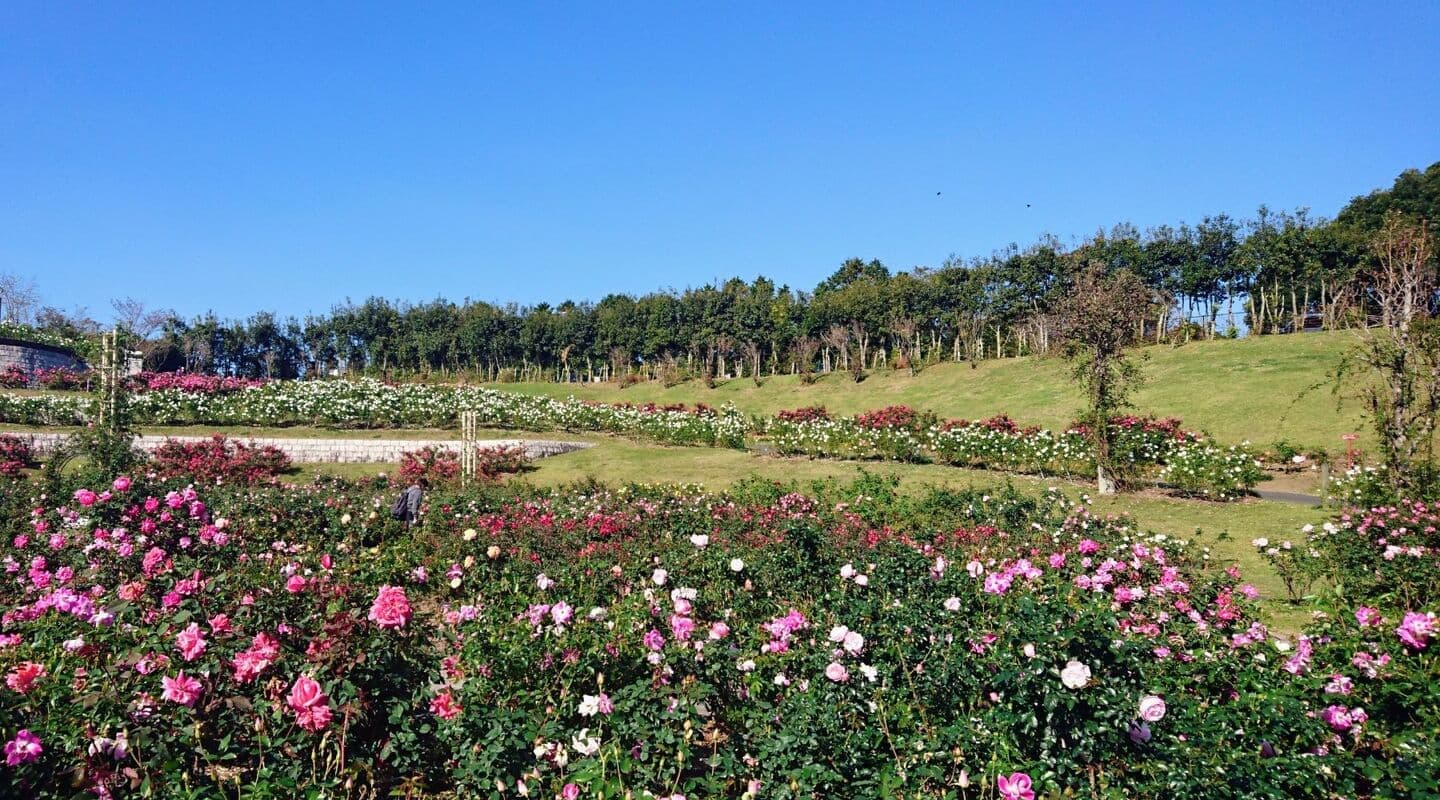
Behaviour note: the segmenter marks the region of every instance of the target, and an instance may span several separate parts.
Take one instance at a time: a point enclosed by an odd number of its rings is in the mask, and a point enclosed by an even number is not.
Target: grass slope
[[[1181,346],[1155,346],[1142,349],[1146,384],[1134,397],[1138,412],[1181,417],[1188,426],[1206,431],[1224,442],[1250,441],[1262,447],[1282,438],[1309,448],[1343,451],[1342,434],[1358,430],[1368,440],[1357,402],[1338,402],[1326,381],[1354,334],[1337,332],[1194,342]],[[1005,413],[1024,424],[1061,427],[1073,420],[1082,400],[1069,379],[1068,366],[1058,358],[1027,357],[981,362],[977,368],[951,363],[935,365],[912,377],[906,372],[880,372],[855,385],[845,374],[829,374],[809,387],[790,375],[768,379],[758,388],[750,378],[726,381],[712,389],[695,380],[667,388],[655,381],[622,389],[613,384],[496,384],[497,389],[562,397],[570,395],[603,402],[732,403],[747,413],[771,415],[782,409],[824,404],[832,413],[849,414],[897,403],[934,411],[943,416],[974,419]]]

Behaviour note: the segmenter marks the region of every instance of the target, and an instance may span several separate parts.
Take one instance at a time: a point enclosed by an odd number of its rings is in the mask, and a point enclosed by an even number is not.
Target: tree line
[[[1125,222],[1068,247],[1051,235],[978,258],[951,257],[939,266],[893,271],[879,260],[850,259],[811,290],[798,290],[765,277],[634,296],[614,293],[600,300],[526,306],[445,300],[411,303],[374,297],[301,319],[261,312],[243,320],[222,320],[208,314],[188,320],[126,300],[115,304],[118,320],[144,337],[147,367],[278,378],[337,373],[463,373],[487,380],[584,380],[638,375],[666,378],[774,375],[883,368],[919,369],[928,364],[1051,352],[1060,342],[1062,302],[1083,272],[1094,267],[1136,274],[1148,292],[1136,338],[1155,340],[1250,334],[1266,335],[1364,325],[1374,312],[1367,288],[1376,264],[1367,243],[1391,213],[1433,224],[1440,219],[1440,161],[1424,171],[1406,170],[1391,188],[1353,199],[1333,220],[1261,208],[1249,220],[1212,215],[1195,224],[1139,229]],[[55,330],[77,323],[52,309],[42,309],[36,321]]]

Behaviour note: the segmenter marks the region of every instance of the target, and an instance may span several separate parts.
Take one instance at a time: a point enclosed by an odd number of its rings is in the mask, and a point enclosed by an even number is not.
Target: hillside
[[[1342,433],[1361,431],[1362,444],[1370,439],[1354,400],[1339,401],[1326,380],[1354,335],[1344,332],[1194,342],[1181,346],[1154,346],[1143,349],[1146,384],[1135,397],[1137,412],[1180,417],[1187,424],[1228,442],[1250,441],[1261,447],[1281,439],[1307,447],[1343,450]],[[833,373],[808,386],[791,376],[768,379],[758,388],[749,378],[722,382],[712,390],[697,380],[667,388],[656,381],[620,388],[615,384],[497,384],[495,388],[562,397],[569,395],[605,402],[732,403],[745,412],[770,415],[782,409],[821,404],[833,413],[846,414],[901,403],[934,411],[945,417],[980,418],[1006,412],[1021,423],[1057,427],[1071,422],[1081,401],[1069,380],[1067,364],[1056,358],[1027,357],[980,362],[977,368],[951,363],[932,366],[914,377],[905,372],[880,372],[855,385],[846,374]]]

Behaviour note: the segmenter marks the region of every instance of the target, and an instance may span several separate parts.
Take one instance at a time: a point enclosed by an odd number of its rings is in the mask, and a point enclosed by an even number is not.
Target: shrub
[[[824,406],[811,406],[788,410],[782,410],[778,412],[777,416],[780,421],[803,423],[830,419],[830,415]]]
[[[487,481],[498,481],[502,476],[522,472],[529,468],[530,460],[523,445],[496,447],[476,446],[476,472],[478,477]]]
[[[292,469],[290,459],[284,452],[271,445],[257,447],[216,434],[206,441],[190,442],[169,439],[152,452],[155,472],[164,478],[186,476],[205,484],[225,483],[248,485],[268,481]]]
[[[433,485],[439,485],[459,481],[461,470],[457,452],[449,448],[433,445],[428,445],[420,449],[404,452],[401,457],[399,472],[402,484],[407,485],[423,477]]]
[[[31,446],[29,441],[13,435],[0,434],[0,476],[14,477],[19,475],[22,469],[35,463]]]
[[[29,384],[29,376],[25,370],[19,366],[13,364],[0,371],[0,387],[7,388],[26,388]]]

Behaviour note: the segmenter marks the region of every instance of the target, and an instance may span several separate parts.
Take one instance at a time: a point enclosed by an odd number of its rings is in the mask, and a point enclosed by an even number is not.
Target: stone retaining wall
[[[392,463],[400,461],[402,453],[431,445],[458,451],[460,443],[456,440],[302,439],[263,437],[234,437],[240,441],[259,446],[272,445],[284,452],[296,463]],[[505,439],[477,440],[477,445],[491,448],[523,446],[528,457],[536,459],[592,447],[592,443],[543,440]],[[35,454],[43,456],[65,438],[65,434],[52,433],[16,434],[30,440]],[[202,442],[211,438],[198,436],[138,436],[137,446],[151,452],[169,439],[184,442]]]
[[[85,363],[73,355],[56,348],[6,339],[0,342],[0,371],[13,367],[18,367],[29,374],[39,370],[62,368],[80,371],[86,369]]]

